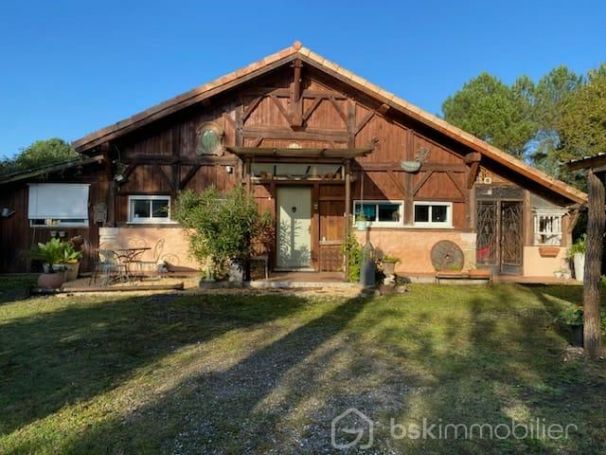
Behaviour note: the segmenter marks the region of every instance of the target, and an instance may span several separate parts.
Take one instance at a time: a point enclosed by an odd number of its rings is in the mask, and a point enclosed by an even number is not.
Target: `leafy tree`
[[[576,74],[565,66],[559,66],[551,71],[538,81],[535,92],[535,102],[534,117],[539,126],[534,142],[532,159],[535,165],[550,174],[557,177],[566,177],[562,174],[563,168],[559,165],[563,157],[561,156],[562,148],[560,130],[562,117],[565,111],[565,106],[569,99],[575,95],[584,82],[583,77]]]
[[[36,141],[26,148],[21,151],[15,158],[3,160],[0,164],[0,172],[7,173],[31,169],[71,159],[75,159],[79,157],[77,153],[68,142],[58,138]]]
[[[522,76],[510,87],[490,74],[484,72],[464,85],[462,89],[446,100],[442,107],[445,119],[451,123],[480,138],[518,157],[523,157],[527,143],[534,135],[536,131],[536,125],[533,119],[532,113],[534,85],[528,77]]]
[[[252,254],[254,242],[269,231],[273,223],[269,213],[261,214],[253,197],[247,194],[239,185],[225,195],[212,186],[201,193],[196,193],[192,191],[185,191],[178,198],[175,217],[184,227],[189,229],[190,250],[193,257],[202,265],[210,265],[210,274],[214,277],[221,276],[226,269],[230,261],[245,262]]]
[[[575,95],[568,98],[564,104],[563,112],[558,121],[558,127],[561,137],[563,153],[561,157],[569,159],[606,152],[606,63],[598,68],[589,72],[586,84],[579,88]]]

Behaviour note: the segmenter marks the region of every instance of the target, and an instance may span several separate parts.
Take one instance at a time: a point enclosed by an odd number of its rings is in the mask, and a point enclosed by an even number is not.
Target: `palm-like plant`
[[[55,237],[44,243],[40,243],[32,250],[32,257],[41,261],[45,264],[48,264],[48,273],[53,273],[54,271],[53,267],[54,265],[63,261],[65,253],[65,244]]]

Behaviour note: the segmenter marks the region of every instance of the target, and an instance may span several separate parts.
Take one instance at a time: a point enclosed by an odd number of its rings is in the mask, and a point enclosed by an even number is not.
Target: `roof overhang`
[[[593,156],[586,156],[582,158],[570,160],[564,164],[571,170],[592,169],[601,168],[602,172],[606,170],[606,153],[600,153]]]
[[[319,159],[323,158],[327,159],[344,160],[351,159],[364,156],[372,152],[374,148],[290,148],[256,147],[245,147],[227,146],[226,149],[243,159],[264,158],[281,158],[304,159]]]
[[[50,174],[67,170],[72,168],[79,167],[96,163],[101,163],[104,159],[102,155],[97,155],[83,159],[79,159],[66,161],[17,172],[4,176],[0,176],[0,185],[11,183],[41,176],[42,175]]]

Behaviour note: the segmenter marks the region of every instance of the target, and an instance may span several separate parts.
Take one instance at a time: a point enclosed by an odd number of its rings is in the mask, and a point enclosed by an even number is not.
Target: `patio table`
[[[124,277],[125,281],[130,281],[132,276],[130,268],[130,265],[134,262],[146,251],[150,250],[150,247],[135,247],[131,248],[118,248],[113,250],[117,258],[121,263],[124,267]]]

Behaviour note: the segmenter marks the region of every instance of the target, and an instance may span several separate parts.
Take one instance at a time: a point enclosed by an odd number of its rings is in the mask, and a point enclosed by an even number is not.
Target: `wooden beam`
[[[413,196],[417,194],[420,189],[429,179],[432,175],[433,175],[434,171],[428,171],[418,183],[414,186],[413,191]]]
[[[291,88],[260,87],[251,87],[253,88],[247,89],[243,92],[245,95],[256,96],[260,95],[267,96],[274,95],[278,97],[289,98],[291,97]],[[331,96],[338,100],[348,100],[349,98],[344,94],[334,91],[322,91],[310,89],[302,89],[300,93],[302,98],[315,98],[318,96]]]
[[[351,160],[346,160],[345,165],[345,210],[344,214],[345,222],[345,230],[344,234],[345,236],[344,240],[346,243],[350,234],[352,221],[351,216]],[[349,273],[349,253],[347,248],[345,251],[345,274],[346,280]]]
[[[464,161],[466,164],[477,163],[481,161],[481,154],[478,152],[470,152],[464,156]]]
[[[312,104],[305,112],[303,115],[303,120],[307,120],[323,100],[325,98],[321,97],[317,97]]]
[[[603,180],[590,169],[588,176],[588,200],[587,249],[585,259],[583,299],[584,317],[584,348],[592,359],[598,358],[601,353],[601,321],[600,308],[601,286],[601,271],[604,233],[606,222],[606,214],[604,210],[606,199],[604,184]]]
[[[189,165],[201,164],[202,165],[234,165],[236,161],[233,156],[201,156],[194,159],[186,159],[182,158],[176,159],[171,156],[173,155],[138,155],[127,158],[121,162],[127,166],[132,165],[152,165],[156,164],[163,165],[170,165],[174,164]]]
[[[179,189],[181,190],[185,188],[185,187],[194,176],[201,167],[201,164],[196,164],[191,167],[183,179],[182,178],[179,184]]]
[[[346,126],[348,123],[348,119],[346,115],[341,109],[337,103],[335,97],[333,96],[329,96],[328,99]]]
[[[374,111],[369,111],[363,118],[360,123],[356,126],[355,133],[356,136],[373,117],[374,117],[375,113]]]
[[[348,142],[348,136],[346,131],[342,131],[321,130],[306,128],[305,131],[298,131],[294,132],[290,130],[275,128],[246,127],[242,132],[242,136],[247,138],[254,137],[261,137],[271,139],[285,139],[295,141],[298,139],[302,140],[304,139],[322,141],[327,141],[334,140],[342,142]]]
[[[376,110],[380,115],[385,115],[388,111],[390,108],[390,106],[385,103],[381,104]]]
[[[254,99],[253,99],[251,103],[245,108],[241,117],[241,121],[244,123],[263,99],[263,98],[264,97],[260,96]]]
[[[471,164],[467,180],[467,188],[469,189],[473,188],[475,182],[480,168],[480,164],[479,161],[476,161]]]
[[[161,165],[157,163],[153,165],[153,167],[159,175],[161,175],[167,184],[171,189],[172,190],[174,190],[173,186],[173,182],[169,177],[164,171],[161,166]]]
[[[286,121],[290,121],[290,117],[288,113],[284,107],[275,95],[270,95],[270,98],[273,103],[277,108],[283,117]]]
[[[389,169],[387,171],[389,177],[400,192],[403,199],[406,198],[407,193],[405,188],[404,187],[394,174],[393,170]]]
[[[446,171],[446,174],[455,186],[461,195],[465,197],[466,193],[465,189],[458,183],[452,174],[452,172],[450,171]]]
[[[302,63],[300,59],[295,59],[293,62],[293,82],[291,86],[291,108],[290,125],[294,128],[302,126],[303,122],[302,111],[301,84],[301,77]]]
[[[355,122],[355,104],[350,100],[346,101],[347,107],[347,119],[346,124],[348,140],[348,148],[355,148],[355,127],[356,129]]]

